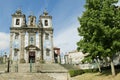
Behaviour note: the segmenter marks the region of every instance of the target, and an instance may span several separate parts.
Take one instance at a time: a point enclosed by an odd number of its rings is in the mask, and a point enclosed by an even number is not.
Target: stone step
[[[38,68],[39,70],[38,71],[42,72],[46,73],[44,72],[49,73],[65,73],[69,71],[65,69],[65,68],[58,64],[40,64]]]
[[[30,64],[12,64],[11,67],[11,72],[22,72],[20,73],[30,72]],[[31,71],[32,72],[36,72],[35,64],[32,64]]]
[[[32,72],[36,72],[35,68],[35,64],[19,64],[18,67],[18,72]],[[31,71],[30,70],[31,67]]]
[[[31,70],[32,68],[31,72],[36,72],[49,73],[66,73],[69,71],[60,65],[58,64],[34,64],[36,63],[32,64],[32,66]],[[10,72],[18,72],[25,73],[30,72],[30,64],[25,64],[27,63],[23,64],[17,64],[19,65],[15,64],[11,65],[11,67],[10,70],[11,68]]]
[[[1,74],[0,79],[1,80],[57,80],[55,78],[51,77],[46,74],[36,73],[8,73],[6,74]],[[2,77],[1,78],[1,76],[2,76]]]

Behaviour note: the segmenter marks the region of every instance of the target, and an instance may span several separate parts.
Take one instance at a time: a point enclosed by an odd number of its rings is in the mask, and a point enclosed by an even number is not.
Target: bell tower
[[[36,17],[32,15],[31,14],[28,18],[28,26],[29,26],[31,27],[36,26]]]
[[[46,10],[45,10],[41,16],[40,14],[40,19],[42,23],[44,29],[45,28],[52,28],[52,16],[50,16]]]
[[[21,27],[26,25],[26,22],[25,15],[21,13],[23,12],[19,9],[17,10],[16,11],[13,15],[12,13],[12,26],[10,27]]]
[[[40,25],[41,33],[42,31],[42,36],[41,40],[43,45],[42,44],[43,50],[42,54],[43,53],[42,57],[43,55],[43,60],[47,63],[49,63],[54,62],[54,58],[53,45],[53,33],[52,20],[52,16],[50,16],[46,10],[45,10],[42,15],[40,15],[39,21]]]

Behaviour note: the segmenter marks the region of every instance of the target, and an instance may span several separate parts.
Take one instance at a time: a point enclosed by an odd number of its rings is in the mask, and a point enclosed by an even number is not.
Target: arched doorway
[[[33,64],[34,62],[35,64],[35,51],[30,51],[29,54],[29,64],[30,62],[31,60]]]

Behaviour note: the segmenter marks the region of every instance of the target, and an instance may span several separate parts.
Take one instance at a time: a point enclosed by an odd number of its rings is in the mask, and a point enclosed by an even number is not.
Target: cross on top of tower
[[[44,15],[48,15],[48,13],[46,9],[46,7],[43,13]]]
[[[16,14],[22,14],[22,12],[20,8],[19,7],[16,11]]]

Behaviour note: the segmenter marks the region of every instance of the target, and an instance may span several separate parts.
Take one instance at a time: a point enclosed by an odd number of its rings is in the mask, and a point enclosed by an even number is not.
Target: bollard
[[[15,68],[15,72],[18,72],[18,63],[16,61]]]
[[[10,62],[9,57],[8,60],[7,72],[9,72]]]
[[[32,59],[30,59],[30,72],[32,72]]]

